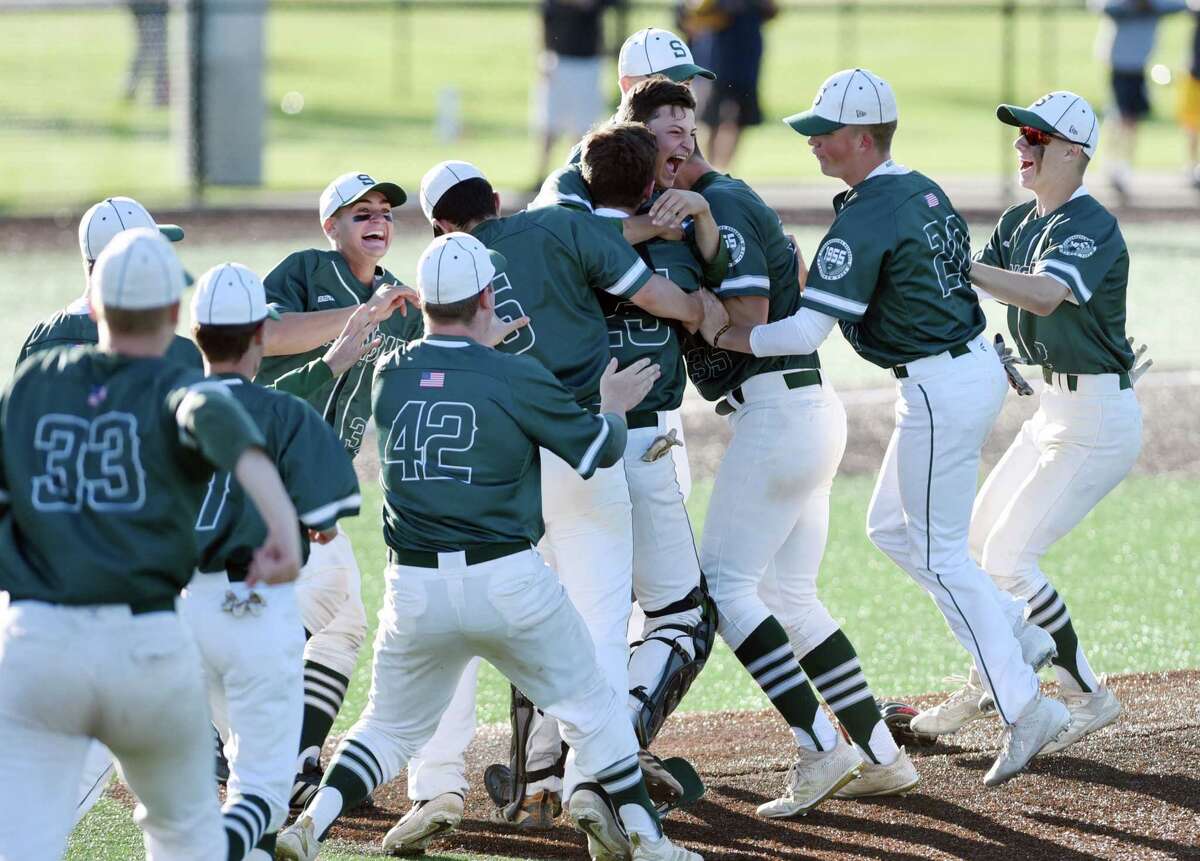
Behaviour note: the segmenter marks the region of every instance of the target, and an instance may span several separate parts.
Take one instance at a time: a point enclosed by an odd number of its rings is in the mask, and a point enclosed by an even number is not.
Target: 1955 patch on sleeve
[[[1088,237],[1081,234],[1076,234],[1069,237],[1062,242],[1060,248],[1061,252],[1065,255],[1074,256],[1081,258],[1087,258],[1093,255],[1096,249],[1096,245],[1095,241]]]
[[[816,262],[819,274],[823,279],[828,281],[837,280],[845,276],[851,269],[853,258],[852,250],[845,241],[839,238],[831,238],[818,250]]]

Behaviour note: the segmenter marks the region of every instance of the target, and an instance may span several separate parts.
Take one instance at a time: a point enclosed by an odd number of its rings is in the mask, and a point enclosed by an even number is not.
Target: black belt
[[[1066,377],[1068,390],[1074,392],[1077,390],[1079,374],[1059,374]],[[1123,371],[1117,374],[1119,379],[1119,389],[1124,390],[1132,388],[1131,382],[1127,373]],[[1053,385],[1053,379],[1055,372],[1043,366],[1042,370],[1044,382],[1049,385]]]
[[[659,423],[659,416],[657,412],[653,411],[634,411],[626,414],[626,423],[629,430],[653,427],[657,427]]]
[[[783,381],[789,390],[821,384],[822,380],[819,369],[800,369],[783,372]],[[740,385],[733,389],[723,398],[716,402],[715,410],[718,415],[728,415],[746,402],[742,388]],[[737,407],[729,402],[731,400],[736,401]]]
[[[971,352],[967,343],[951,346],[947,351],[952,358],[957,358],[968,354]],[[904,379],[908,377],[909,373],[906,365],[897,365],[890,369],[894,377],[898,379]]]
[[[440,551],[440,553],[464,552],[465,557],[465,565],[472,565],[490,561],[518,553],[530,550],[532,546],[527,542],[503,542],[467,548],[460,551]],[[389,564],[427,568],[439,568],[439,551],[429,551],[406,549],[398,549],[389,547],[387,553]]]

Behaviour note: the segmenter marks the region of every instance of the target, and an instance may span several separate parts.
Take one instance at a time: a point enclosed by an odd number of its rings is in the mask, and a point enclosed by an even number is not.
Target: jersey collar
[[[1085,185],[1081,184],[1072,194],[1068,199],[1069,202],[1081,197],[1090,196],[1090,193]]]
[[[442,334],[431,334],[425,336],[421,343],[430,346],[448,348],[454,349],[465,348],[478,343],[474,340],[466,336],[458,336]]]
[[[622,210],[604,207],[599,207],[593,210],[594,215],[605,217],[623,219],[630,217],[629,214]]]
[[[690,190],[698,193],[702,193],[709,186],[726,175],[719,173],[718,171],[712,170],[701,176],[694,184]]]
[[[864,181],[868,180],[877,176],[890,175],[903,175],[911,173],[911,169],[897,163],[889,158],[868,174]]]

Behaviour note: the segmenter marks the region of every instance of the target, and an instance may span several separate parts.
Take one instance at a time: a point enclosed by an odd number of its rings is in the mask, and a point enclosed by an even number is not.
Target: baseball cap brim
[[[403,205],[407,199],[407,194],[399,185],[389,182],[381,182],[370,186],[364,187],[350,199],[337,208],[343,208],[356,202],[368,193],[375,191],[382,193],[390,206],[395,207]]]
[[[812,109],[784,118],[785,123],[798,133],[811,136],[829,134],[841,128],[846,124],[833,121],[819,116]]]
[[[685,83],[693,78],[698,77],[715,80],[717,76],[712,71],[691,63],[666,68],[658,73],[677,83]]]
[[[1050,123],[1032,110],[1013,105],[1003,104],[996,108],[996,116],[1001,122],[1014,126],[1029,126],[1054,135],[1062,134]]]
[[[157,224],[158,231],[167,239],[172,242],[178,242],[184,239],[184,231],[182,227],[174,224]]]

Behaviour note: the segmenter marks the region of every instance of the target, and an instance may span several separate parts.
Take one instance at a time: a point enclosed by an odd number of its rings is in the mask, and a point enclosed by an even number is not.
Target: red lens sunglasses
[[[1053,138],[1069,143],[1075,143],[1058,135],[1051,134],[1040,129],[1030,126],[1020,126],[1020,133],[1021,135],[1029,145],[1036,146],[1047,146]]]

